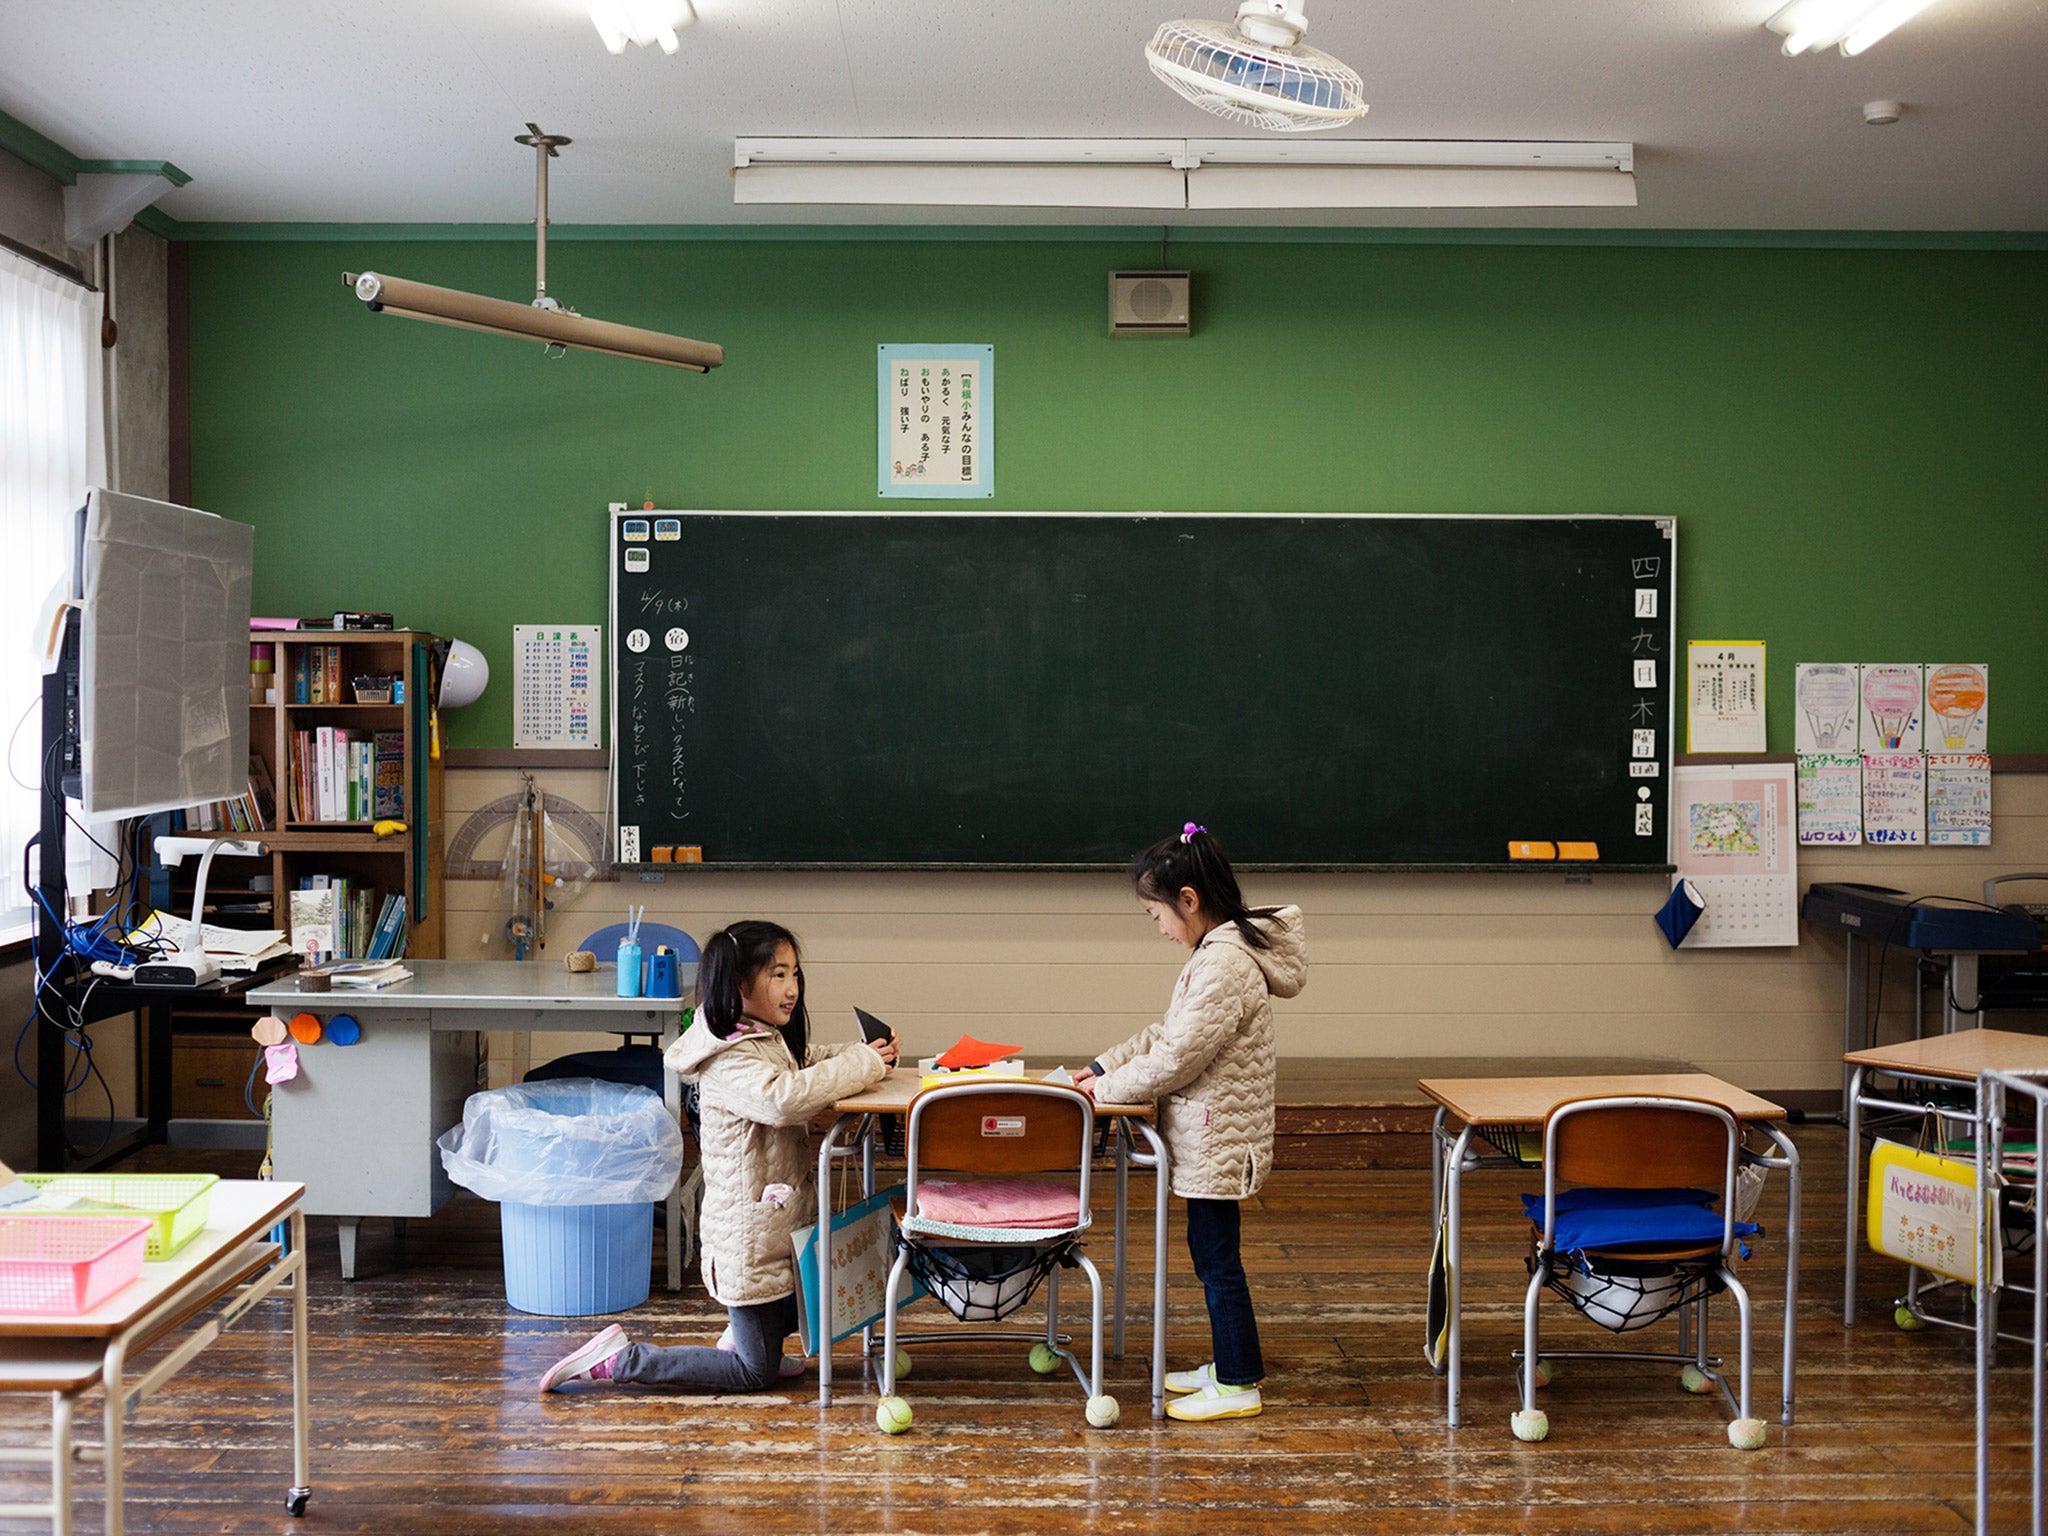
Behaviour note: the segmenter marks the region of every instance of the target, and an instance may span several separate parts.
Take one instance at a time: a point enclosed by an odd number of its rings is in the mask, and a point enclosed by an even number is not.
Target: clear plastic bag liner
[[[626,1204],[664,1200],[677,1181],[684,1159],[683,1135],[660,1097],[642,1088],[581,1077],[525,1083],[470,1096],[461,1122],[436,1141],[450,1179],[488,1200],[547,1206]]]

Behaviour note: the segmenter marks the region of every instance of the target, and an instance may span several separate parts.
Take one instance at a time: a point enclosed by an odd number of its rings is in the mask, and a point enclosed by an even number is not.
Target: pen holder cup
[[[652,998],[680,998],[678,958],[675,954],[658,954],[648,957],[646,964],[645,995]]]
[[[617,995],[621,997],[638,997],[643,995],[644,970],[641,947],[637,942],[626,941],[619,943],[616,956],[617,970]]]

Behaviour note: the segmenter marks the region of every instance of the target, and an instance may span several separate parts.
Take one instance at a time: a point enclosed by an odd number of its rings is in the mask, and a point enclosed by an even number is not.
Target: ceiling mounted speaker
[[[1109,334],[1113,337],[1185,337],[1191,334],[1190,273],[1185,270],[1166,271],[1121,271],[1109,273]]]

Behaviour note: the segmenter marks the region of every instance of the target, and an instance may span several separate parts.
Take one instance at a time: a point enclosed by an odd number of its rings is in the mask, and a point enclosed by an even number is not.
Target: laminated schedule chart
[[[593,747],[601,744],[598,733],[601,695],[600,669],[602,625],[514,625],[514,747]]]

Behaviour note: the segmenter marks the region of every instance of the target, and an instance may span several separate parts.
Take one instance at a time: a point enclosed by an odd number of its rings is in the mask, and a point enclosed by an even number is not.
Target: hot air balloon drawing
[[[1919,750],[1920,741],[1921,668],[1910,664],[1866,665],[1862,669],[1863,750]]]
[[[1799,710],[1809,738],[1801,746],[1818,752],[1853,747],[1858,691],[1857,667],[1846,664],[1807,664],[1798,669],[1795,692]]]
[[[1927,677],[1926,696],[1928,712],[1938,725],[1945,749],[1953,751],[1966,750],[1970,745],[1971,734],[1984,709],[1988,694],[1988,668],[1977,664],[1944,664],[1929,668]]]

